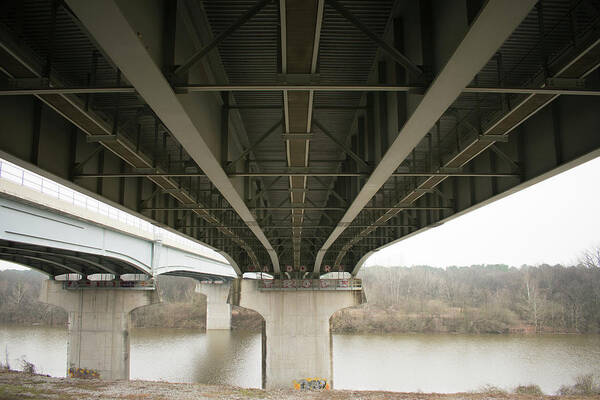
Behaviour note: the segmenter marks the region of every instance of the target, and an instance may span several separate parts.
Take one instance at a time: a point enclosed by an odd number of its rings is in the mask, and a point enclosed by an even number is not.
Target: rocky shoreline
[[[241,399],[281,399],[285,400],[324,399],[340,400],[345,399],[384,400],[420,400],[429,399],[452,400],[466,399],[473,400],[496,399],[517,399],[521,400],[540,399],[598,399],[598,396],[554,396],[519,394],[510,394],[503,392],[465,393],[447,394],[401,393],[378,391],[355,391],[341,390],[319,391],[273,390],[248,389],[228,386],[142,381],[106,381],[90,379],[57,378],[14,371],[0,371],[0,400],[43,399],[80,400],[117,399],[142,400]]]

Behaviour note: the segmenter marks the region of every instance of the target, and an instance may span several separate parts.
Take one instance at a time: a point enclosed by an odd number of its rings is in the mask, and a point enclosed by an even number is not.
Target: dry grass
[[[40,399],[81,400],[92,399],[96,400],[109,399],[142,400],[194,400],[198,399],[237,400],[249,399],[290,400],[334,400],[351,399],[374,400],[424,400],[428,399],[445,400],[486,400],[505,399],[528,400],[536,399],[555,400],[562,397],[543,395],[536,385],[524,385],[517,388],[513,394],[492,386],[482,388],[483,392],[450,394],[424,393],[400,393],[377,391],[310,391],[246,389],[234,387],[196,384],[177,384],[162,382],[134,381],[109,381],[55,378],[12,371],[1,371],[0,376],[0,400]],[[569,394],[568,400],[598,400],[598,395]]]

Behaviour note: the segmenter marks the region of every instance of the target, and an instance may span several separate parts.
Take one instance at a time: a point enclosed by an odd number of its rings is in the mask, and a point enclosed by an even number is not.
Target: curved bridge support
[[[158,296],[156,290],[112,289],[63,289],[63,282],[45,280],[40,295],[40,301],[64,308],[68,313],[68,376],[75,377],[94,377],[109,380],[129,380],[129,351],[130,347],[129,334],[129,314],[133,309],[158,302]]]
[[[227,330],[231,329],[231,305],[227,303],[227,301],[230,289],[230,282],[224,282],[222,283],[198,283],[195,290],[197,293],[201,293],[205,295],[207,308],[206,315],[206,330]]]
[[[332,342],[330,328],[330,317],[336,310],[361,304],[364,300],[362,289],[358,288],[338,289],[337,285],[324,288],[323,284],[311,289],[284,288],[276,283],[289,281],[275,281],[274,288],[265,289],[262,281],[236,279],[232,284],[229,303],[258,311],[264,317],[263,338],[262,386],[266,389],[294,387],[300,389],[306,383],[317,382],[323,386],[318,388],[333,388]]]

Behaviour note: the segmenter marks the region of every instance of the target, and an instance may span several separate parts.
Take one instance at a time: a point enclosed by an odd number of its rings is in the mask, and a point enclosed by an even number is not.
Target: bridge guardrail
[[[212,258],[227,264],[225,260],[221,261],[222,256],[202,245],[182,236],[157,226],[143,219],[79,192],[21,167],[3,159],[0,159],[0,178],[65,202],[77,208],[96,213],[120,223],[125,224],[148,234],[156,240],[162,240],[167,239],[177,245],[181,249],[195,253],[208,258]]]

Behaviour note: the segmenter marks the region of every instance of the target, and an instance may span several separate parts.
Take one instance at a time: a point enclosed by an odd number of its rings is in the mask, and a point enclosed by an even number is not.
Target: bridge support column
[[[196,292],[204,294],[206,298],[207,309],[206,314],[206,330],[227,330],[231,329],[231,305],[227,303],[227,301],[230,289],[230,285],[227,281],[223,283],[198,283],[196,286]]]
[[[313,384],[319,387],[333,388],[332,338],[330,328],[330,317],[337,310],[363,303],[363,290],[291,290],[287,289],[263,290],[259,288],[261,281],[236,279],[232,285],[230,303],[258,311],[264,317],[263,338],[262,385],[264,389],[299,387],[305,385],[309,387]],[[320,280],[313,280],[313,285],[319,285]]]
[[[40,296],[40,301],[64,308],[68,313],[68,345],[67,350],[68,367],[67,376],[90,376],[108,380],[129,380],[129,352],[130,348],[129,331],[129,314],[133,309],[158,302],[157,292],[153,290],[111,289],[63,289],[63,282],[46,280],[43,284]]]

